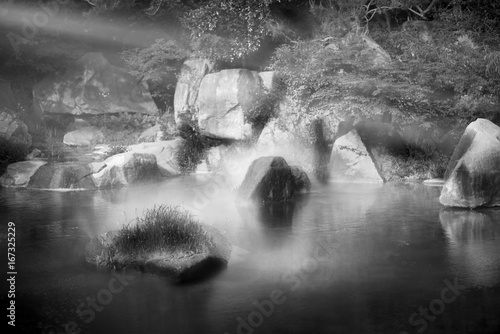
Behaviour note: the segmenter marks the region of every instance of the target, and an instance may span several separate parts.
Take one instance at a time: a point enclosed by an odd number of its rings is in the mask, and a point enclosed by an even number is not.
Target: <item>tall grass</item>
[[[137,256],[157,251],[196,253],[202,252],[205,246],[210,240],[202,225],[192,217],[190,213],[177,207],[167,206],[162,205],[145,211],[144,217],[139,217],[135,220],[135,224],[125,225],[118,233],[112,242],[116,252],[122,255]]]

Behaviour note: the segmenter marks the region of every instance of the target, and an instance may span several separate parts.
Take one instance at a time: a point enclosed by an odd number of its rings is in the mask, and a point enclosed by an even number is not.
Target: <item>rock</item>
[[[44,166],[48,162],[42,161],[20,161],[22,162],[17,162],[8,166],[6,172],[0,178],[0,185],[6,187],[27,187],[29,182],[31,178],[37,171],[40,167]]]
[[[241,69],[230,69],[206,75],[201,82],[197,100],[197,104],[199,112],[198,119],[198,125],[201,133],[206,136],[223,139],[241,140],[250,138],[252,135],[252,126],[245,119],[245,113],[249,111],[256,103],[262,91],[261,80],[257,72]]]
[[[153,154],[156,158],[158,169],[162,176],[171,176],[180,175],[180,168],[177,162],[175,154],[184,141],[182,138],[176,138],[178,139],[167,141],[162,141],[151,143],[143,143],[129,146],[129,152],[136,153]]]
[[[365,43],[365,49],[360,54],[365,57],[365,61],[368,61],[374,68],[387,67],[391,65],[392,61],[390,55],[379,45],[375,41],[369,37],[363,34],[362,38]]]
[[[307,174],[301,167],[297,166],[290,166],[290,170],[291,170],[294,181],[294,188],[296,192],[300,192],[309,191],[311,188],[311,183]]]
[[[270,91],[275,87],[275,83],[276,77],[275,71],[265,71],[263,72],[259,72],[258,74],[262,81],[262,87],[269,92]]]
[[[133,268],[143,270],[149,273],[157,274],[168,277],[174,281],[183,282],[202,279],[210,276],[221,269],[226,267],[231,257],[231,251],[232,247],[225,236],[220,233],[217,229],[207,225],[202,225],[206,235],[209,236],[209,240],[202,248],[204,250],[194,254],[183,254],[183,251],[178,251],[174,253],[167,251],[162,252],[158,251],[147,253],[140,258],[131,258],[112,251],[112,246],[114,238],[118,235],[119,231],[111,231],[104,234],[93,237],[85,248],[85,257],[87,262],[99,267],[111,263],[119,269]]]
[[[363,122],[356,125],[356,129],[363,143],[366,143],[366,148],[370,155],[379,173],[384,181],[398,180],[399,176],[395,174],[397,167],[394,156],[405,156],[406,152],[403,140],[396,128],[391,123],[373,122]]]
[[[379,174],[375,165],[359,135],[356,130],[352,130],[347,134],[337,139],[334,144],[330,160],[330,181],[335,182],[348,182],[371,183],[376,183],[383,182],[382,178]]]
[[[94,115],[125,112],[132,113],[157,114],[157,108],[150,94],[146,85],[138,84],[136,79],[123,69],[110,64],[106,58],[100,53],[88,53],[79,60],[76,65],[68,69],[63,73],[57,73],[46,78],[34,86],[33,91],[34,108],[37,112],[51,114]]]
[[[102,132],[98,128],[94,127],[85,127],[70,132],[65,134],[63,140],[63,144],[70,146],[89,146],[103,140],[104,136]]]
[[[455,149],[445,173],[445,184],[441,192],[440,201],[444,206],[475,208],[481,206],[500,206],[500,127],[485,119],[480,118],[469,124]]]
[[[153,180],[158,177],[159,173],[156,157],[152,154],[130,152],[126,152],[109,157],[109,158],[104,161],[104,167],[100,166],[99,172],[92,174],[92,179],[96,187],[100,189],[105,188],[110,188],[126,186],[136,183]],[[94,166],[91,166],[92,171],[96,169]]]
[[[158,124],[154,126],[147,129],[141,133],[138,139],[139,144],[140,143],[145,142],[155,142],[159,138],[159,134],[157,133],[161,132],[161,126]]]
[[[42,152],[38,149],[34,148],[36,149],[33,149],[31,153],[30,153],[24,158],[27,160],[33,160],[38,157],[41,156]]]
[[[243,202],[248,201],[252,201],[261,203],[272,202],[283,202],[293,198],[295,189],[295,181],[290,168],[285,160],[282,157],[270,156],[268,157],[262,157],[254,160],[248,169],[244,180],[238,190],[238,200]]]
[[[96,187],[91,177],[91,169],[88,164],[71,162],[67,162],[63,163],[50,163],[43,166],[37,170],[37,171],[30,180],[28,187],[32,189],[61,189],[82,190],[95,189]]]
[[[20,144],[24,145],[28,147],[32,145],[32,137],[28,132],[28,128],[26,124],[22,121],[16,118],[11,114],[9,112],[0,110],[0,136],[14,143]]]
[[[179,125],[185,121],[195,121],[197,116],[196,107],[196,102],[201,82],[204,76],[213,69],[213,63],[205,59],[193,58],[195,59],[187,59],[183,64],[176,87],[174,95],[174,112],[175,122]]]

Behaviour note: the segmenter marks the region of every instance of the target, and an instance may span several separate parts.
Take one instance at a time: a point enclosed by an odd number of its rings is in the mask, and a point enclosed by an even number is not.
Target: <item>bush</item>
[[[64,145],[62,136],[60,135],[58,131],[54,128],[48,127],[50,128],[45,128],[44,133],[44,139],[49,156],[59,158],[60,156],[64,151],[65,146]]]
[[[401,179],[406,180],[413,180],[417,181],[435,178],[443,178],[450,158],[451,157],[438,151],[430,147],[421,147],[416,145],[408,144],[405,147],[405,155],[393,156],[394,174]]]
[[[162,205],[146,211],[142,218],[137,218],[134,225],[125,225],[118,233],[114,240],[113,244],[115,251],[127,256],[138,256],[150,252],[161,251],[170,252],[199,253],[203,251],[206,244],[209,240],[202,225],[192,217],[190,213],[177,207],[165,206]]]
[[[191,126],[184,123],[179,130],[180,132],[180,136],[186,140],[183,143],[175,153],[176,159],[182,174],[186,174],[195,171],[198,164],[205,158],[207,149],[216,144],[216,141],[203,136],[199,132],[196,126]]]
[[[28,147],[25,145],[13,142],[6,139],[0,136],[0,175],[4,173],[8,165],[16,162],[24,160],[25,157],[28,153]]]

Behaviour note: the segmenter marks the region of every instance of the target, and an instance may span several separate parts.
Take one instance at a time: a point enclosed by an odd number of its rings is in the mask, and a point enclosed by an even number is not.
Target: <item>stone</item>
[[[21,161],[9,165],[6,171],[0,178],[0,185],[4,187],[27,187],[29,183],[31,178],[38,170],[48,162],[42,161]]]
[[[64,136],[63,141],[64,145],[81,147],[82,146],[90,146],[97,143],[102,140],[103,140],[104,136],[102,132],[98,128],[94,127],[85,127],[66,133]]]
[[[445,183],[439,199],[441,204],[452,207],[457,207],[474,208],[484,206],[500,206],[500,128],[496,125],[488,120],[480,118],[469,124],[466,129],[453,153],[445,173]]]
[[[311,183],[309,178],[306,172],[299,166],[290,166],[290,168],[294,181],[294,188],[296,192],[306,192],[311,190]]]
[[[182,67],[176,86],[174,97],[174,112],[175,122],[179,125],[186,121],[195,121],[197,116],[196,103],[201,82],[205,75],[212,71],[213,67],[213,63],[206,59],[192,58],[185,61]]]
[[[85,248],[85,258],[87,262],[98,267],[109,265],[111,263],[118,269],[134,268],[142,270],[149,273],[156,274],[167,277],[172,280],[178,282],[184,282],[211,277],[215,273],[226,267],[231,257],[232,246],[224,235],[213,227],[206,225],[201,225],[209,239],[204,245],[200,245],[201,251],[187,254],[181,250],[175,252],[169,251],[152,251],[139,258],[134,258],[111,251],[114,240],[120,231],[112,231],[93,237]]]
[[[286,161],[281,157],[270,156],[259,158],[253,161],[249,168],[241,185],[238,190],[238,199],[241,203],[249,201],[258,203],[281,202],[287,201],[293,198],[295,189],[295,181],[290,168]]]
[[[161,132],[161,126],[158,124],[145,130],[141,133],[137,141],[140,143],[145,142],[156,142],[159,137],[158,133]]]
[[[31,153],[28,154],[25,158],[25,160],[33,160],[38,157],[41,156],[42,152],[38,149],[34,148]]]
[[[374,183],[379,183],[383,182],[383,178],[379,174],[375,165],[357,131],[355,129],[337,139],[334,144],[331,155],[329,171],[330,173],[329,180],[333,182]]]
[[[261,80],[257,72],[243,69],[230,69],[215,73],[207,74],[201,82],[197,100],[198,112],[198,124],[200,132],[205,136],[222,139],[242,140],[251,138],[253,134],[252,129],[252,125],[246,121],[245,116],[257,102],[262,90]]]
[[[388,67],[392,65],[392,60],[389,54],[379,45],[371,38],[369,36],[363,35],[362,37],[365,44],[365,49],[360,54],[365,57],[368,62],[375,68],[379,68]]]
[[[32,145],[32,138],[28,131],[27,125],[22,121],[13,116],[10,112],[0,110],[0,136],[6,139],[11,142],[24,145],[28,147]]]
[[[175,176],[181,174],[179,165],[177,164],[176,154],[175,154],[184,141],[181,137],[176,139],[167,141],[160,141],[152,143],[144,143],[128,146],[129,152],[133,153],[137,153],[152,154],[155,156],[159,171],[162,176]]]
[[[266,71],[262,72],[257,73],[261,79],[262,83],[262,87],[268,92],[272,90],[275,86],[276,80],[276,75],[275,71]]]
[[[95,189],[96,187],[91,177],[91,170],[89,164],[74,162],[66,162],[62,163],[49,163],[39,168],[30,180],[28,187],[32,189],[55,189],[82,190]]]
[[[113,155],[104,161],[104,168],[101,164],[100,169],[97,173],[92,174],[92,179],[96,187],[100,189],[105,188],[111,188],[127,186],[131,184],[140,183],[146,181],[150,181],[155,179],[159,176],[159,172],[155,155],[151,154],[130,152],[120,153],[122,154]],[[92,171],[96,169],[95,167],[91,166]]]
[[[59,72],[49,76],[34,86],[33,91],[33,100],[35,111],[42,114],[101,115],[99,114],[130,113],[157,114],[157,108],[145,83],[139,84],[133,76],[125,70],[109,63],[102,53],[88,53],[78,60],[75,65],[63,72]]]

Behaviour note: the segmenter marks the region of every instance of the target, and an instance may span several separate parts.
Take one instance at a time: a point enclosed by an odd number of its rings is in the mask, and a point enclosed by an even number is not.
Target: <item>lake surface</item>
[[[6,258],[7,221],[16,224],[16,330],[29,333],[349,333],[498,333],[500,329],[500,210],[463,211],[446,209],[438,203],[440,188],[417,185],[387,184],[382,186],[337,184],[315,185],[313,192],[299,196],[293,204],[263,208],[235,206],[232,190],[224,181],[207,175],[176,178],[155,184],[108,191],[62,192],[0,189],[1,249]],[[206,282],[182,285],[173,284],[161,277],[133,271],[124,273],[102,272],[84,264],[84,248],[90,237],[129,223],[145,209],[162,204],[179,205],[189,209],[202,221],[223,231],[235,247],[228,269]],[[6,292],[0,298],[6,306]],[[3,279],[3,292],[8,290]]]

